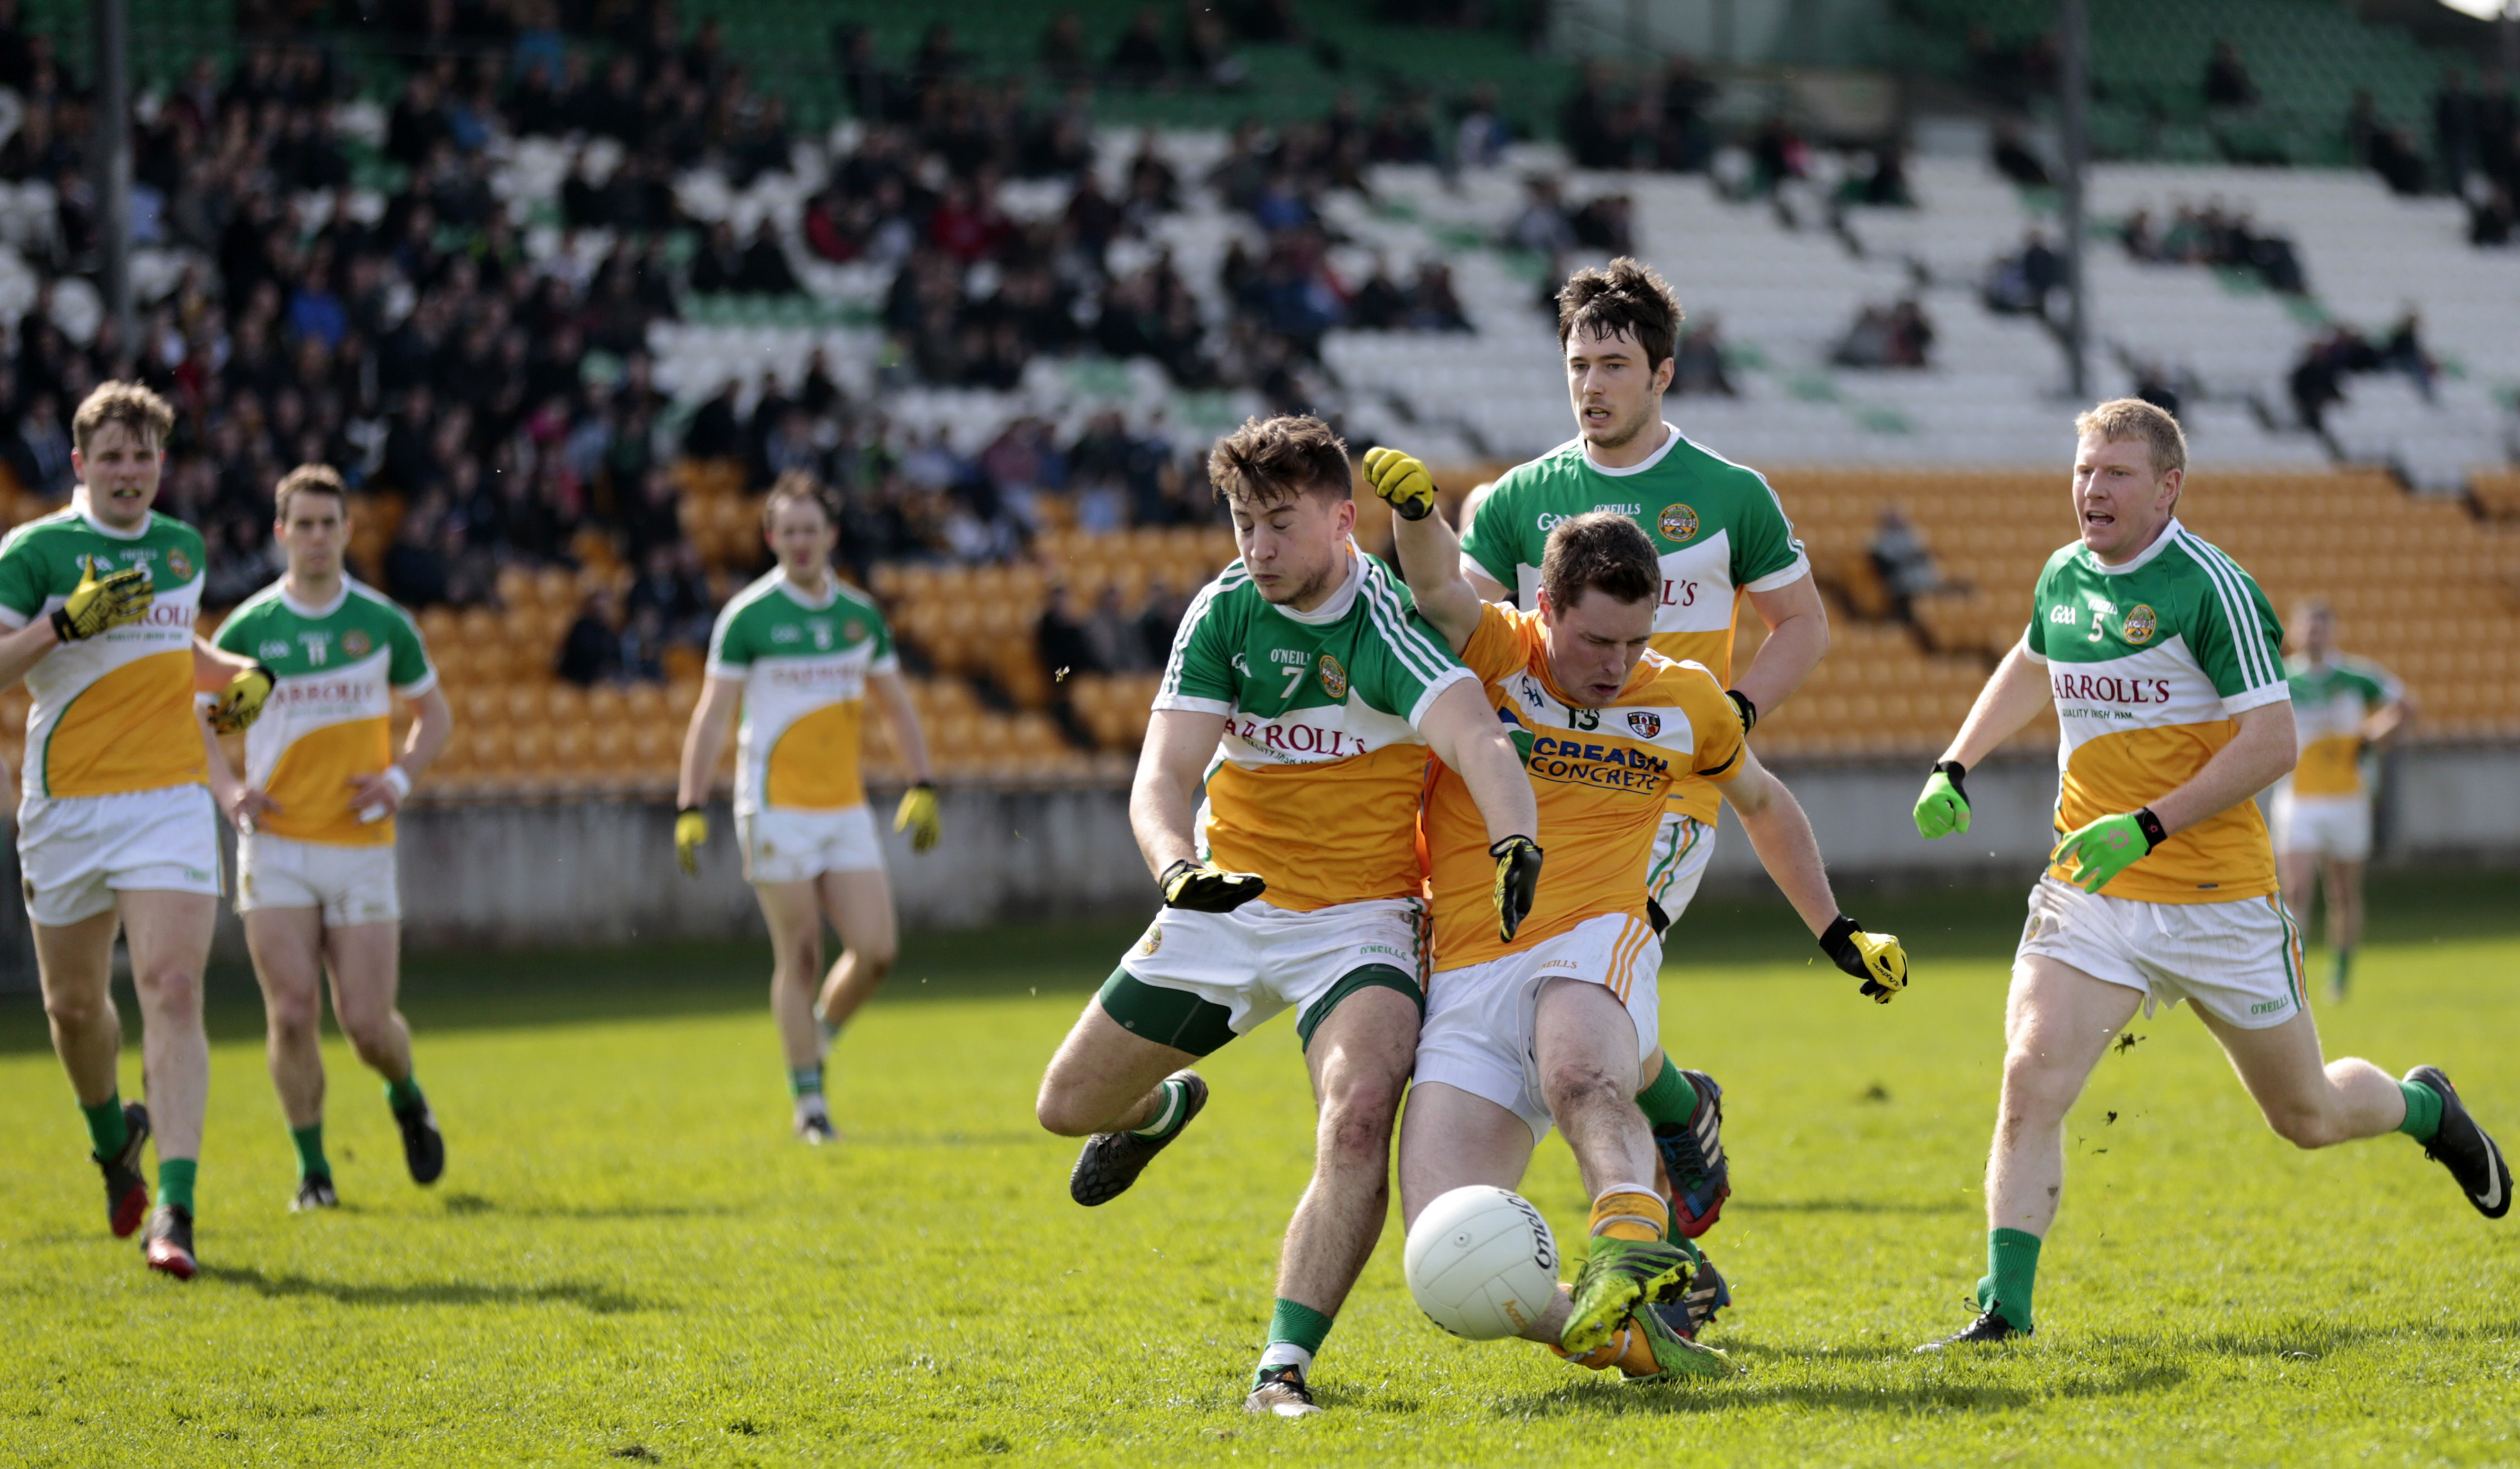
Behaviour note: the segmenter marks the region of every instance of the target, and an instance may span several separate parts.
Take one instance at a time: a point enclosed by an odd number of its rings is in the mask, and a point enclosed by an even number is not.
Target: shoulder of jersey
[[[2085,548],[2079,538],[2064,544],[2051,553],[2043,567],[2042,576],[2073,563],[2079,553]]]
[[[1735,479],[1764,491],[1770,488],[1766,475],[1754,467],[1732,460],[1675,429],[1677,441],[1662,462],[1661,467],[1671,467],[1684,458],[1700,469],[1725,478]]]
[[[833,573],[832,580],[838,596],[835,601],[852,602],[861,609],[881,616],[881,606],[871,594]]]
[[[0,538],[0,554],[12,549],[24,542],[40,538],[67,527],[76,526],[84,529],[84,521],[72,506],[65,508],[22,523],[8,532],[5,538]]]
[[[2198,571],[2210,574],[2226,572],[2235,573],[2254,582],[2254,578],[2227,552],[2182,525],[2175,533],[2175,547],[2183,554]]]
[[[780,571],[774,567],[733,595],[722,609],[721,615],[730,614],[756,603],[775,592],[780,584]]]
[[[408,610],[386,594],[355,578],[344,575],[344,586],[349,596],[386,613],[410,627],[416,634],[418,630],[417,621]]]
[[[154,532],[170,532],[201,545],[204,542],[202,533],[189,523],[160,512],[152,511],[150,530]]]
[[[242,600],[231,611],[221,627],[238,624],[252,616],[269,612],[273,608],[281,605],[283,582],[276,580]]]
[[[1696,687],[1720,696],[1723,687],[1721,680],[1705,665],[1694,660],[1672,658],[1648,648],[1643,656],[1647,667],[1651,670],[1649,678],[1637,686],[1640,691],[1650,690],[1658,694],[1674,694]]]

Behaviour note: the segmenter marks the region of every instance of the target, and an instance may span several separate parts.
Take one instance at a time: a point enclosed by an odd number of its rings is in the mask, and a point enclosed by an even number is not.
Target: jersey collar
[[[150,528],[151,518],[146,516],[139,527],[128,530],[117,529],[104,522],[92,512],[87,495],[83,486],[72,502],[74,509],[89,528],[100,534],[115,540],[133,541],[143,538]]]
[[[2160,555],[2183,532],[2183,526],[2174,514],[2150,545],[2129,561],[2115,565],[2105,564],[2086,547],[2079,554],[2079,559],[2089,569],[2104,575],[2122,575],[2134,572],[2143,567]]]
[[[1626,477],[1643,473],[1653,468],[1680,444],[1683,435],[1665,420],[1661,424],[1665,435],[1661,444],[1642,461],[1636,465],[1623,467],[1606,467],[1594,460],[1588,445],[1579,434],[1576,441],[1584,463],[1594,472],[1612,477]]]
[[[1299,611],[1287,605],[1274,604],[1274,609],[1290,620],[1304,625],[1321,626],[1335,623],[1346,615],[1354,605],[1367,570],[1363,557],[1351,540],[1346,547],[1349,558],[1348,574],[1342,584],[1320,605],[1309,612]]]
[[[279,584],[278,599],[289,611],[310,620],[318,620],[331,616],[345,604],[350,592],[351,578],[344,574],[340,580],[340,586],[335,597],[325,603],[317,604],[301,601],[289,592],[286,578]]]
[[[819,600],[808,594],[789,576],[783,564],[774,573],[783,591],[789,599],[808,610],[824,610],[834,604],[838,597],[838,581],[835,572],[826,568],[827,588]]]

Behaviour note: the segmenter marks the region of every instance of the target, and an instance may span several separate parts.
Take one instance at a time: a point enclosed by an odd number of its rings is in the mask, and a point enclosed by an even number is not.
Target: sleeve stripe
[[[1458,661],[1447,652],[1439,654],[1427,634],[1410,625],[1390,588],[1374,573],[1363,589],[1369,600],[1369,612],[1377,631],[1413,675],[1422,683],[1434,681]]]
[[[2216,549],[2182,530],[2181,543],[2207,575],[2222,603],[2246,690],[2284,680],[2280,669],[2269,670],[2270,657],[2264,625],[2245,587],[2238,584],[2239,569]]]
[[[1159,698],[1179,698],[1186,653],[1194,631],[1211,611],[1217,599],[1233,585],[1238,585],[1243,581],[1229,570],[1202,588],[1184,614],[1167,659],[1158,693]]]

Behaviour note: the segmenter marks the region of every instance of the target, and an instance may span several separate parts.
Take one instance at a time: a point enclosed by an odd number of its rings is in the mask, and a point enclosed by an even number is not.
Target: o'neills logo
[[[1645,711],[1634,711],[1627,716],[1627,722],[1640,736],[1650,739],[1658,735],[1661,726],[1659,715]]]
[[[1688,541],[1697,533],[1699,526],[1698,516],[1693,509],[1685,504],[1675,503],[1663,509],[1658,518],[1658,528],[1665,538],[1675,541]]]
[[[2156,611],[2148,605],[2138,603],[2128,613],[2122,626],[2123,637],[2128,643],[2138,644],[2147,643],[2157,630],[2158,622]]]
[[[1347,672],[1335,657],[1326,651],[1319,655],[1318,676],[1323,689],[1332,699],[1343,699],[1348,695],[1349,680]]]
[[[2168,679],[2125,677],[2057,672],[2050,677],[2054,696],[2060,700],[2079,700],[2138,705],[2168,703],[2172,697]]]

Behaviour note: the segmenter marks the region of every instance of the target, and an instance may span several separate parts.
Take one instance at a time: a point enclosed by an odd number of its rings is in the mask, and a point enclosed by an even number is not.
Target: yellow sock
[[[1589,1234],[1635,1241],[1659,1242],[1664,1238],[1664,1222],[1668,1207],[1666,1201],[1642,1189],[1620,1184],[1594,1201]]]

